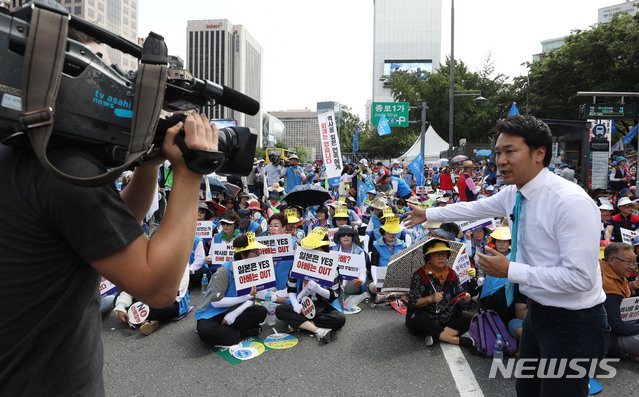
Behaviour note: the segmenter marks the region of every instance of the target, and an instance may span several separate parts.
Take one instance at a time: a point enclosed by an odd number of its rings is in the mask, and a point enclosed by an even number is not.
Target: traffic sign
[[[593,128],[593,135],[598,138],[601,138],[605,136],[606,134],[606,126],[603,124],[596,124]]]
[[[398,103],[392,102],[374,102],[372,105],[372,125],[377,126],[382,115],[383,114],[391,127],[406,127],[409,125],[408,120],[409,103],[403,102]]]

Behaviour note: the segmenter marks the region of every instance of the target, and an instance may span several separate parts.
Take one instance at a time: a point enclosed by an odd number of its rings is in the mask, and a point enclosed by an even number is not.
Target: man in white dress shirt
[[[411,205],[413,211],[408,217],[408,227],[427,220],[436,222],[477,219],[506,216],[514,223],[514,208],[518,191],[523,195],[517,230],[516,258],[511,261],[494,250],[488,249],[490,255],[480,255],[480,266],[491,276],[507,278],[512,282],[520,284],[520,291],[529,298],[528,312],[524,320],[520,349],[520,359],[556,358],[555,368],[549,368],[544,362],[534,363],[535,369],[521,372],[531,378],[517,378],[516,389],[519,396],[559,395],[566,396],[587,396],[589,379],[587,375],[591,362],[580,361],[579,367],[587,369],[581,373],[571,368],[569,360],[561,377],[553,379],[539,379],[536,365],[542,366],[540,372],[557,372],[561,359],[575,359],[590,360],[603,358],[609,344],[609,329],[603,304],[605,300],[598,260],[600,229],[600,215],[596,205],[581,187],[554,174],[547,169],[551,155],[551,132],[546,124],[531,116],[511,116],[497,124],[495,149],[496,163],[504,182],[509,185],[498,194],[482,200],[423,210]],[[525,368],[534,367],[531,361]]]

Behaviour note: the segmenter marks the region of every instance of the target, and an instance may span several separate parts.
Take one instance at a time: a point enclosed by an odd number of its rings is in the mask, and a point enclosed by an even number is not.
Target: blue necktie
[[[509,256],[512,261],[516,261],[517,247],[517,240],[519,225],[520,217],[524,198],[521,192],[517,190],[516,197],[516,201],[513,210],[513,219],[511,235],[511,251]],[[507,282],[506,287],[506,292],[507,306],[510,307],[514,299],[514,286],[512,282]]]

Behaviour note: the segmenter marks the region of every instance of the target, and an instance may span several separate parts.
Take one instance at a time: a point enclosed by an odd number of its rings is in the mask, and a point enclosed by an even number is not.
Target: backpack
[[[475,353],[483,357],[492,357],[495,343],[497,339],[497,334],[501,334],[504,345],[504,353],[514,354],[517,350],[517,344],[516,339],[509,334],[506,327],[497,313],[491,310],[480,310],[471,320],[469,331],[470,336],[475,342]]]

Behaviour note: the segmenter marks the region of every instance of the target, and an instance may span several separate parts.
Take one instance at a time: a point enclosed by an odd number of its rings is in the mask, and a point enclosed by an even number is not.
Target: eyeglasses
[[[625,260],[615,256],[611,256],[614,258],[625,264],[627,266],[633,266],[635,264],[635,260]]]

